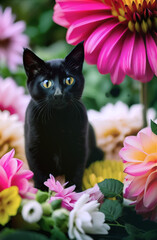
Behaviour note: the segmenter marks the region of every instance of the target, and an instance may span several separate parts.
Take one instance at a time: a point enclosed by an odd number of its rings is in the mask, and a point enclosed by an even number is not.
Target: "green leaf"
[[[137,228],[137,227],[134,226],[130,224],[125,224],[125,228],[128,234],[132,236],[137,236],[137,235],[142,233],[142,230]]]
[[[117,220],[122,214],[122,205],[118,202],[120,201],[114,200],[106,199],[102,205],[101,204],[100,211],[104,213],[105,215],[106,220],[111,222]]]
[[[54,227],[55,223],[52,217],[47,217],[43,216],[41,220],[40,219],[39,224],[41,228],[41,229],[47,232],[51,232]]]
[[[104,195],[106,197],[115,197],[122,194],[123,188],[123,183],[117,180],[113,179],[106,179],[102,182],[98,183],[98,185],[101,191]]]
[[[144,240],[157,239],[157,229],[152,229],[154,230],[151,230],[143,234],[143,238]]]
[[[10,234],[3,237],[0,236],[1,237],[0,239],[3,240],[28,240],[28,239],[31,240],[47,240],[49,239],[45,236],[44,235],[33,232],[23,231],[17,231],[15,232]]]
[[[59,228],[55,227],[51,232],[52,235],[51,236],[52,239],[55,240],[68,240],[68,239],[63,232],[60,231]]]
[[[151,129],[153,133],[157,135],[157,124],[155,122],[151,120]]]

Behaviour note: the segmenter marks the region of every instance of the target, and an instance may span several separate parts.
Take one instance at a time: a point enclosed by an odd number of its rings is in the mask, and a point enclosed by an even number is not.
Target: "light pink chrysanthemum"
[[[126,74],[137,80],[144,82],[150,81],[155,73],[157,76],[157,23],[156,19],[157,15],[157,0],[118,0],[120,1],[112,0],[56,0],[56,4],[54,8],[54,13],[53,20],[60,25],[68,28],[67,35],[67,42],[74,45],[84,40],[85,54],[85,58],[88,64],[96,64],[100,73],[105,74],[110,73],[112,82],[115,84],[119,84],[123,81]]]
[[[0,8],[0,55],[0,59],[1,61],[5,61],[10,70],[15,71],[18,64],[22,64],[22,59],[23,47],[26,47],[28,44],[28,37],[22,33],[25,29],[25,25],[24,21],[22,21],[14,22],[16,16],[12,15],[12,11],[10,7],[7,7],[3,12],[1,6]]]
[[[62,207],[63,207],[71,211],[73,209],[74,205],[79,198],[84,194],[89,194],[90,198],[90,201],[95,200],[99,201],[101,204],[104,197],[99,188],[97,184],[92,188],[91,188],[79,193],[75,192],[74,191],[76,187],[77,186],[73,185],[67,188],[65,188],[68,182],[62,184],[58,181],[56,181],[54,177],[50,173],[50,178],[45,182],[43,183],[53,192],[55,192],[55,195],[50,198],[50,202],[52,202],[54,200],[61,199],[62,201]]]
[[[75,188],[75,185],[71,186],[67,188],[63,188],[68,184],[66,183],[63,184],[63,185],[58,181],[56,181],[54,177],[50,173],[50,178],[45,182],[44,183],[50,190],[56,193],[54,197],[53,195],[50,199],[50,203],[51,202],[54,200],[61,199],[62,201],[62,207],[67,208],[65,209],[72,210],[73,208],[75,203],[82,194],[74,192]]]
[[[124,162],[126,166],[125,171],[128,175],[126,176],[125,183],[126,187],[124,196],[129,199],[134,201],[135,207],[137,212],[143,215],[144,217],[157,222],[157,136],[151,131],[150,127],[143,129],[135,136],[130,136],[125,139],[124,143],[124,147],[120,150],[120,155]]]
[[[4,155],[0,160],[0,191],[1,191],[12,186],[17,186],[19,190],[19,194],[24,198],[30,198],[32,194],[36,193],[37,190],[31,186],[33,185],[27,180],[29,180],[33,177],[33,173],[32,171],[23,169],[23,162],[20,160],[14,157],[15,152],[14,149]]]
[[[6,110],[10,112],[11,116],[13,114],[17,114],[19,118],[19,120],[24,121],[26,108],[30,100],[30,98],[29,96],[24,94],[24,88],[22,87],[17,86],[15,82],[12,78],[9,78],[9,77],[4,80],[0,77],[0,110],[2,111]]]

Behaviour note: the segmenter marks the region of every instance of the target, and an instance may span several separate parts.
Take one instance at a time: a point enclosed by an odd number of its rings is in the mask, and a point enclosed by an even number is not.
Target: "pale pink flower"
[[[98,184],[95,184],[95,186],[86,190],[83,192],[81,193],[84,194],[88,194],[90,198],[90,202],[91,201],[97,200],[99,203],[103,203],[104,197],[104,196],[100,190]]]
[[[124,196],[129,199],[134,201],[135,207],[137,212],[143,215],[144,217],[157,222],[157,190],[156,192],[157,186],[157,136],[152,132],[150,127],[146,127],[148,128],[143,129],[135,136],[130,136],[126,138],[124,142],[124,147],[120,150],[120,155],[124,162],[126,166],[124,171],[129,175],[126,176],[125,183],[126,187]]]
[[[50,173],[50,178],[45,182],[44,183],[49,189],[51,191],[55,193],[55,195],[51,196],[50,201],[51,202],[54,200],[61,199],[62,201],[62,207],[63,207],[71,211],[73,208],[76,201],[84,194],[89,194],[90,200],[90,201],[95,200],[97,200],[101,204],[104,197],[99,188],[97,184],[94,187],[78,193],[74,191],[76,187],[75,185],[69,186],[71,187],[65,188],[65,186],[69,183],[67,182],[63,184],[62,184],[58,181],[56,181],[54,177]]]
[[[50,203],[51,202],[54,200],[61,199],[62,201],[62,207],[64,207],[69,210],[72,210],[74,206],[75,203],[82,194],[74,192],[76,186],[74,185],[67,188],[63,188],[68,184],[66,183],[62,184],[58,181],[56,181],[54,177],[50,173],[50,178],[45,182],[44,183],[51,191],[56,193],[54,197],[53,195],[50,199]]]
[[[0,110],[2,111],[6,110],[10,112],[11,116],[13,114],[17,114],[19,118],[19,120],[24,121],[25,117],[25,112],[27,107],[30,100],[30,97],[24,93],[24,88],[20,86],[17,86],[17,85],[13,79],[9,77],[3,80],[0,76]]]
[[[27,180],[29,180],[33,177],[33,173],[32,171],[23,169],[23,162],[20,160],[14,157],[15,152],[14,149],[4,155],[0,160],[0,191],[1,191],[12,186],[17,186],[19,190],[19,194],[24,198],[30,198],[32,194],[36,193],[37,190],[31,186],[33,185]]]
[[[14,22],[16,16],[12,15],[12,11],[10,7],[7,7],[3,12],[1,6],[0,8],[0,57],[0,61],[5,61],[5,62],[9,68],[9,69],[13,71],[16,70],[17,65],[22,64],[22,59],[23,47],[26,47],[28,44],[28,37],[22,33],[25,29],[25,25],[24,21],[22,21]]]
[[[148,1],[144,0],[136,0],[138,1],[130,0],[81,0],[56,0],[56,4],[54,8],[54,13],[53,20],[61,26],[68,28],[66,39],[68,43],[76,45],[76,44],[84,40],[85,54],[85,58],[88,64],[97,64],[98,71],[102,74],[110,73],[112,82],[115,84],[120,84],[124,79],[125,75],[129,75],[133,78],[142,82],[146,82],[151,80],[154,74],[157,75],[157,41],[156,22],[157,0],[152,0]]]

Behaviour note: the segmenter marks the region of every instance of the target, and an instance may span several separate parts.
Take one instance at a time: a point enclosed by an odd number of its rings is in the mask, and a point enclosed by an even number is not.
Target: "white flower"
[[[97,143],[100,148],[105,152],[105,158],[108,159],[115,159],[120,160],[119,154],[119,150],[123,147],[123,142],[125,137],[129,135],[134,135],[141,129],[142,125],[142,110],[143,108],[141,104],[135,104],[130,107],[130,108],[124,103],[119,101],[114,105],[110,103],[105,106],[101,108],[100,112],[93,110],[89,110],[88,113],[89,122],[91,123],[94,128],[96,135]],[[149,109],[147,113],[147,120],[149,124],[150,120],[155,118],[155,112],[153,109]]]
[[[69,218],[69,227],[68,234],[70,239],[83,240],[92,240],[92,238],[86,235],[86,233],[91,234],[108,234],[108,230],[111,228],[107,225],[109,224],[104,224],[105,219],[105,215],[103,213],[98,211],[98,208],[99,204],[96,200],[94,201],[90,201],[89,203],[90,197],[88,194],[83,194],[78,200],[75,204],[73,209],[70,213]]]
[[[43,211],[41,205],[37,202],[38,201],[32,200],[30,201],[23,206],[22,212],[22,216],[24,220],[30,223],[38,222],[40,220],[43,213]]]
[[[0,109],[0,159],[6,152],[10,151],[10,149],[14,148],[15,150],[15,157],[20,159],[24,161],[27,166],[26,156],[25,158],[24,141],[24,126],[23,122],[19,121],[18,117],[16,114],[10,115],[11,114],[7,111],[1,111]]]

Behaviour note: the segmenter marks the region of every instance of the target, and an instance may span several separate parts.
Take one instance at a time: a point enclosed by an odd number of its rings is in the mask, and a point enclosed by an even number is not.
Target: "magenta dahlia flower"
[[[25,29],[25,25],[24,21],[22,21],[14,22],[16,16],[12,15],[12,11],[10,7],[7,7],[3,12],[1,6],[0,9],[0,60],[6,61],[5,62],[9,68],[9,69],[13,71],[16,70],[17,65],[22,64],[22,59],[23,47],[26,47],[28,44],[28,37],[22,33]]]
[[[37,191],[36,189],[32,187],[32,184],[27,180],[29,180],[33,177],[33,173],[32,171],[23,169],[23,162],[20,160],[14,157],[15,152],[14,149],[4,155],[0,160],[0,191],[1,191],[12,186],[17,186],[19,190],[19,194],[24,198],[30,198],[32,194],[36,193]]]
[[[23,87],[17,86],[17,85],[13,79],[8,77],[9,78],[7,78],[3,80],[0,76],[0,110],[2,111],[6,110],[10,112],[11,116],[13,114],[17,114],[19,118],[19,120],[24,121],[25,117],[25,112],[27,107],[30,100],[30,96],[24,94],[24,90],[25,91]]]
[[[85,58],[88,64],[97,64],[98,71],[102,74],[110,73],[112,82],[115,84],[120,84],[124,79],[125,75],[128,75],[133,78],[142,82],[146,82],[151,80],[154,74],[157,75],[157,0],[98,0],[56,0],[56,4],[54,8],[54,13],[53,20],[60,25],[68,28],[67,35],[67,42],[74,45],[84,40]]]
[[[125,168],[124,172],[128,174],[125,179],[125,192],[124,197],[134,201],[135,207],[137,213],[142,214],[144,217],[156,222],[157,222],[157,136],[152,132],[150,127],[141,130],[136,136],[132,136],[126,137],[124,143],[124,147],[120,150],[120,155],[123,160],[125,164]]]

